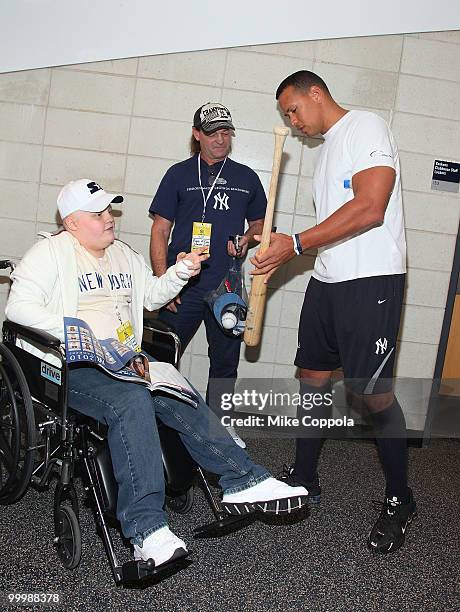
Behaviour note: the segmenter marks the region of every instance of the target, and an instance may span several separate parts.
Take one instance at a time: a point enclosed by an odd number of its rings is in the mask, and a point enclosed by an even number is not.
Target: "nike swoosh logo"
[[[369,382],[364,391],[364,394],[372,394],[374,388],[377,380],[386,363],[390,357],[394,350],[393,346],[383,361],[372,376]]]
[[[383,157],[392,158],[392,155],[388,154],[381,150],[375,150],[370,153],[370,157],[374,157],[378,156]]]
[[[385,300],[378,300],[378,304],[381,304],[387,301],[387,299],[383,299]]]

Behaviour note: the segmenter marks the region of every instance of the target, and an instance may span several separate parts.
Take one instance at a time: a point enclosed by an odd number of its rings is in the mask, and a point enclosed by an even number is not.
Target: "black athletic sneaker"
[[[381,513],[370,534],[368,541],[368,546],[373,552],[384,554],[395,551],[404,545],[406,529],[417,515],[416,503],[413,498],[412,492],[409,488],[410,497],[409,501],[404,504],[396,498],[385,498],[384,502],[374,502],[374,504],[382,506]]]
[[[308,482],[301,479],[295,474],[294,466],[289,466],[284,463],[281,473],[277,477],[282,481],[292,486],[304,486],[308,492],[308,502],[312,505],[319,505],[321,500],[321,489],[318,474],[313,481]]]

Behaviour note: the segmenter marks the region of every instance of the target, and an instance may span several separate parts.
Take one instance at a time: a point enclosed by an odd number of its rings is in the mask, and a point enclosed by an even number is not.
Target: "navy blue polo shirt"
[[[229,235],[244,234],[245,220],[251,221],[264,218],[266,208],[266,197],[260,179],[252,169],[228,158],[222,169],[223,161],[210,165],[201,159],[201,182],[206,197],[216,176],[222,167],[221,173],[207,202],[204,222],[212,224],[210,254],[209,259],[203,263],[201,275],[190,282],[206,291],[216,288],[229,268],[232,259],[227,252],[227,243]],[[189,252],[191,248],[193,222],[201,222],[203,210],[203,198],[198,176],[197,153],[194,156],[169,168],[162,180],[154,197],[149,210],[150,214],[157,214],[175,223],[168,251],[168,266],[175,263],[177,254],[182,251]]]

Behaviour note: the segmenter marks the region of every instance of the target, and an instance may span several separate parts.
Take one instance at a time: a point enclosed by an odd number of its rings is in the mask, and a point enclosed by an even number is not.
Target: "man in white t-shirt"
[[[133,543],[135,559],[147,561],[151,557],[157,566],[186,553],[186,544],[168,529],[164,504],[165,488],[162,458],[156,418],[177,431],[190,454],[204,469],[219,475],[223,494],[222,503],[227,512],[237,514],[258,510],[276,513],[298,509],[306,504],[307,492],[303,486],[292,487],[273,478],[265,468],[252,462],[246,452],[238,446],[201,398],[196,409],[174,397],[152,393],[144,386],[115,379],[96,367],[84,364],[69,367],[69,406],[108,425],[108,440],[115,477],[118,483],[117,515],[124,535]],[[176,297],[189,280],[200,273],[201,263],[207,257],[198,252],[177,254],[177,262],[156,278],[141,256],[123,242],[115,239],[111,204],[121,202],[124,197],[106,193],[99,184],[89,179],[81,179],[65,185],[58,196],[58,206],[65,230],[41,240],[28,251],[12,275],[13,282],[5,312],[8,320],[46,331],[64,341],[64,317],[78,317],[85,320],[99,339],[114,337],[134,348],[142,344],[143,309],[159,309]]]
[[[365,405],[372,421],[379,454],[386,478],[386,491],[382,511],[369,536],[368,545],[374,552],[387,553],[398,549],[404,542],[406,527],[416,515],[416,506],[407,483],[407,447],[405,418],[393,392],[393,371],[404,289],[406,266],[406,252],[398,151],[389,127],[381,117],[369,112],[344,109],[335,102],[323,80],[311,71],[299,71],[284,79],[275,93],[280,107],[293,126],[308,137],[323,135],[324,139],[314,171],[313,190],[318,225],[294,235],[272,234],[270,246],[263,254],[257,253],[252,261],[256,267],[252,274],[267,274],[267,280],[279,266],[308,249],[318,249],[314,270],[306,292],[299,323],[298,346],[295,364],[299,367],[302,394],[329,393],[331,373],[342,366],[349,395]],[[296,463],[288,469],[285,476],[286,482],[302,484],[308,488],[310,503],[320,503],[320,490],[317,465],[323,439],[319,434],[315,437],[296,439]],[[327,416],[330,401],[310,412],[311,416]]]

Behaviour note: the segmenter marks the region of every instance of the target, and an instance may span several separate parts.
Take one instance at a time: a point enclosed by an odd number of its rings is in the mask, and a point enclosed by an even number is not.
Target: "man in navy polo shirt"
[[[252,169],[229,158],[234,128],[230,111],[220,103],[206,103],[195,112],[192,130],[191,157],[169,168],[161,182],[149,210],[153,217],[150,251],[153,269],[156,275],[162,275],[171,263],[176,261],[177,254],[205,246],[209,248],[210,257],[202,267],[201,274],[188,284],[187,288],[161,312],[159,317],[174,327],[180,338],[184,351],[204,320],[210,363],[207,395],[207,401],[217,414],[221,410],[217,400],[222,392],[232,391],[237,376],[241,339],[228,336],[221,330],[204,300],[204,296],[219,285],[230,265],[232,256],[236,255],[235,247],[229,239],[230,235],[242,235],[240,242],[242,258],[253,243],[253,234],[261,234],[266,206],[266,197],[258,176]],[[209,383],[212,379],[228,379],[228,385],[217,385],[215,399]],[[244,442],[231,430],[236,442],[244,447]],[[244,232],[246,220],[249,228]],[[172,230],[171,243],[167,245]]]

